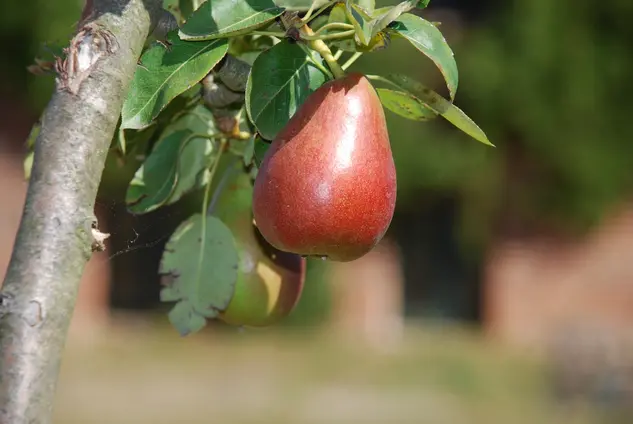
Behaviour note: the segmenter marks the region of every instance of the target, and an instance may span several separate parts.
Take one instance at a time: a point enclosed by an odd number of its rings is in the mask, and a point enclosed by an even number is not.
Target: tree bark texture
[[[65,59],[57,64],[57,88],[43,115],[41,130],[35,145],[34,160],[25,204],[11,259],[0,295],[0,424],[46,424],[51,422],[54,397],[61,359],[82,273],[92,251],[103,247],[103,235],[98,231],[94,210],[95,200],[107,154],[126,94],[154,16],[160,12],[161,2],[154,0],[88,0],[76,35],[71,42]]]

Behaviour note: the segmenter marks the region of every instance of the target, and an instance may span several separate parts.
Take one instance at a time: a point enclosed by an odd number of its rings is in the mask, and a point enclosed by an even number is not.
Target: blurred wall
[[[489,334],[510,343],[542,352],[560,340],[583,333],[587,336],[595,335],[596,330],[622,340],[633,339],[633,226],[633,205],[629,201],[611,215],[599,226],[585,236],[572,239],[565,239],[554,236],[540,236],[499,239],[489,251],[484,282],[485,323]]]

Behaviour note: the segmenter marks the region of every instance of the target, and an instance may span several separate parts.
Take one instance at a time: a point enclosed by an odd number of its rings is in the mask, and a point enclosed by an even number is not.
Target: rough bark
[[[103,247],[103,234],[98,232],[94,212],[94,204],[107,153],[119,116],[122,104],[151,24],[151,18],[159,14],[161,2],[149,0],[89,0],[76,35],[71,42],[66,60],[57,64],[58,73],[57,88],[43,116],[41,131],[36,141],[34,159],[25,205],[12,256],[0,295],[0,424],[50,424],[55,390],[61,359],[82,273],[92,251]]]

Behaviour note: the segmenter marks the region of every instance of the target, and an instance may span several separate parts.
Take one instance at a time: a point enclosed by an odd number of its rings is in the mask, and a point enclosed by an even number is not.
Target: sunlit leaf
[[[429,108],[441,115],[459,129],[482,143],[493,146],[485,134],[474,121],[467,116],[464,112],[452,103],[430,89],[418,82],[407,76],[399,74],[392,74],[387,76],[387,79],[404,90],[409,92],[423,103]]]
[[[377,92],[384,107],[394,113],[408,119],[418,121],[427,121],[435,118],[437,115],[434,111],[425,106],[425,105],[412,95],[406,92],[381,88],[377,88]]]
[[[149,125],[168,104],[173,99],[193,86],[205,77],[208,73],[224,56],[228,48],[227,40],[216,40],[194,43],[180,40],[175,32],[168,34],[168,41],[172,44],[167,48],[159,43],[155,44],[142,55],[140,63],[137,67],[129,92],[123,106],[121,129],[129,128],[140,129]]]
[[[356,4],[360,7],[366,12],[371,15],[373,12],[375,8],[375,0],[356,0]]]
[[[166,245],[160,265],[160,274],[164,275],[165,286],[161,291],[161,300],[165,302],[178,302],[169,315],[169,319],[182,336],[201,330],[206,322],[205,318],[215,318],[220,310],[224,310],[232,298],[237,277],[239,258],[233,235],[227,226],[219,219],[213,216],[205,216],[196,213],[177,228]]]
[[[284,8],[290,11],[305,11],[309,10],[313,3],[313,0],[273,0],[276,5]],[[315,6],[315,10],[326,4],[330,0],[314,0]]]
[[[372,37],[385,28],[396,19],[404,13],[409,11],[415,8],[419,0],[409,0],[400,3],[392,7],[386,8],[382,13],[373,15],[374,19],[372,27]]]
[[[184,40],[206,40],[237,35],[258,27],[271,21],[283,13],[284,9],[278,6],[271,0],[209,0],[202,4],[189,18],[179,31],[180,37]]]
[[[326,81],[326,75],[311,63],[305,51],[299,46],[284,40],[258,56],[254,63],[248,79],[246,90],[246,107],[249,117],[263,138],[272,140],[294,114],[305,99]]]
[[[345,0],[345,11],[347,16],[347,20],[353,24],[356,31],[355,40],[362,45],[369,45],[372,35],[375,20],[369,15],[350,0]]]
[[[390,43],[390,33],[385,31],[376,31],[366,45],[358,44],[356,38],[337,40],[332,41],[331,44],[337,48],[349,52],[370,52],[386,48]],[[332,9],[328,18],[328,23],[343,23],[352,24],[356,21],[350,20],[346,11],[346,5],[342,3],[337,3]],[[367,15],[360,13],[365,23],[371,22],[371,18]]]
[[[30,151],[26,156],[23,163],[24,176],[26,180],[29,180],[30,178],[33,161],[34,153],[33,151]]]
[[[346,5],[343,3],[338,3],[332,8],[328,18],[328,23],[346,23],[350,24],[353,22],[348,19],[346,9]],[[336,40],[331,42],[332,45],[344,51],[353,52],[357,51],[356,44],[354,39],[346,39],[344,40]]]
[[[27,138],[26,142],[26,146],[29,150],[34,148],[35,142],[41,130],[41,122],[39,119],[33,126]]]
[[[442,34],[437,27],[430,22],[423,19],[415,15],[407,13],[399,17],[390,27],[395,33],[405,38],[414,46],[432,60],[440,70],[443,75],[449,90],[451,100],[454,99],[458,84],[458,71],[453,52]]]

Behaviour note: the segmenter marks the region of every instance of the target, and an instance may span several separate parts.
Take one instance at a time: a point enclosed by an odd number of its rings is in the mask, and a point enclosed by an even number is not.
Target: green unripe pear
[[[233,296],[228,306],[218,317],[223,321],[232,325],[260,327],[272,325],[288,315],[293,310],[301,295],[305,278],[306,260],[295,254],[280,251],[269,244],[261,235],[253,223],[252,212],[252,199],[253,187],[249,176],[238,162],[228,167],[218,188],[221,194],[212,206],[213,214],[222,220],[231,230],[234,236],[239,253],[238,276]]]

